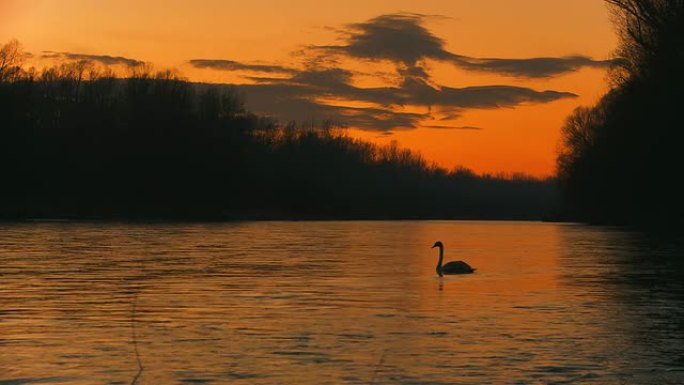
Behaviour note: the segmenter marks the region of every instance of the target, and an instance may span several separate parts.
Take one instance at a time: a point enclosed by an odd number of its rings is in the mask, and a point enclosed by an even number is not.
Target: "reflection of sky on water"
[[[138,350],[145,369],[138,383],[248,383],[252,384],[389,383],[419,384],[464,383],[675,383],[682,380],[682,269],[669,258],[681,249],[668,243],[608,229],[542,223],[418,221],[376,222],[262,222],[201,225],[51,224],[2,225],[0,236],[0,384],[49,383],[130,383],[138,370],[131,333],[132,304],[137,295],[135,320]],[[446,244],[446,260],[464,259],[479,270],[472,276],[435,277],[436,251],[429,248],[438,239]]]

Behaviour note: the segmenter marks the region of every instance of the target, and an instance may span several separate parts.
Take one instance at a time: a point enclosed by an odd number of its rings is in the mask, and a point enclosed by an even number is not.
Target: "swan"
[[[437,241],[431,248],[439,247],[439,260],[436,269],[437,274],[441,277],[445,274],[468,274],[473,273],[476,269],[473,268],[465,262],[461,261],[455,261],[449,262],[442,266],[444,251],[444,246],[441,241]]]

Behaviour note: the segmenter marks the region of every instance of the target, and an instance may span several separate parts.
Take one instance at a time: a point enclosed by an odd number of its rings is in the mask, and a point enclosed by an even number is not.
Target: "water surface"
[[[682,249],[669,242],[619,230],[578,225],[519,222],[418,221],[349,221],[341,222],[256,222],[221,224],[113,224],[91,223],[0,224],[0,384],[129,384],[136,379],[140,384],[684,384],[684,282]],[[438,239],[446,245],[446,260],[464,259],[479,270],[475,275],[436,277],[436,251],[429,248]]]

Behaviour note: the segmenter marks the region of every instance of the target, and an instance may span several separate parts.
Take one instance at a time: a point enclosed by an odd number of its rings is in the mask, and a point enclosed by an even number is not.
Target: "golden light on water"
[[[676,270],[658,271],[642,256],[647,249],[628,233],[576,225],[524,222],[395,221],[285,222],[210,224],[112,224],[78,223],[3,226],[0,273],[3,277],[0,318],[0,381],[22,379],[40,382],[79,384],[114,382],[130,383],[137,373],[136,346],[144,368],[139,383],[278,383],[319,384],[323,378],[335,383],[374,383],[425,381],[448,383],[532,383],[540,377],[549,382],[570,382],[593,378],[597,383],[616,384],[627,378],[681,382],[681,372],[671,370],[681,353],[681,333],[662,325],[676,325],[680,294],[655,292],[649,281],[657,273],[665,288],[678,283]],[[436,277],[436,250],[429,248],[437,238],[446,244],[446,260],[464,260],[479,270],[474,275]],[[627,275],[634,277],[627,282],[614,279]]]

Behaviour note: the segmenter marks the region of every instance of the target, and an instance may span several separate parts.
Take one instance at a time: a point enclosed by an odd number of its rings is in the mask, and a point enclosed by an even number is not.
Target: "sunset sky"
[[[352,135],[383,144],[395,140],[402,146],[418,150],[429,160],[449,168],[459,165],[481,172],[523,172],[539,176],[553,175],[560,133],[564,119],[575,107],[594,103],[607,88],[607,67],[617,44],[609,10],[601,0],[498,0],[348,1],[327,3],[310,0],[269,1],[177,0],[0,0],[0,44],[16,37],[31,54],[30,63],[38,66],[61,61],[90,59],[124,70],[142,61],[152,63],[155,68],[173,68],[192,81],[241,84],[238,89],[253,112],[275,116],[282,121],[333,121],[348,125]]]

